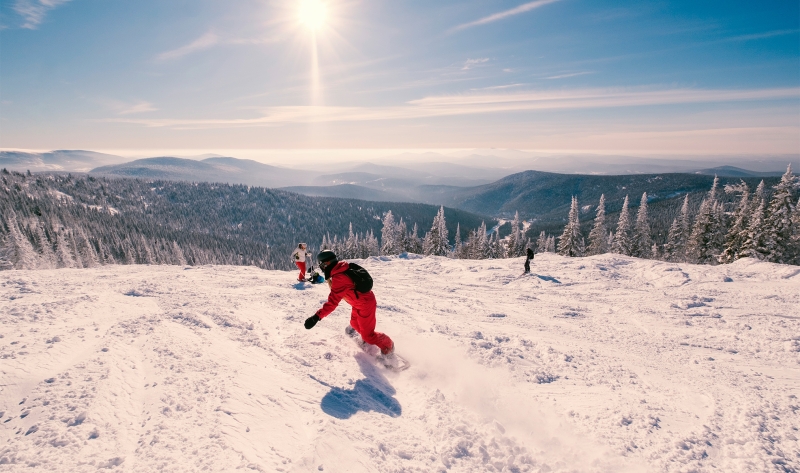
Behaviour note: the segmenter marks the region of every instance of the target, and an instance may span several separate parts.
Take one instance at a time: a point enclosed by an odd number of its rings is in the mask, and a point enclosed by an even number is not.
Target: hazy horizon
[[[800,170],[800,154],[733,155],[729,154],[640,155],[620,153],[584,153],[569,151],[503,149],[296,149],[125,149],[57,150],[0,149],[0,167],[18,170],[27,170],[26,165],[4,158],[2,153],[15,152],[30,153],[37,155],[59,151],[68,153],[47,166],[49,170],[58,170],[82,172],[101,165],[120,164],[146,158],[173,157],[194,160],[201,160],[213,157],[228,157],[253,161],[268,165],[294,169],[326,169],[330,172],[342,172],[366,163],[413,168],[433,162],[437,162],[457,167],[504,171],[506,175],[528,170],[575,174],[619,174],[673,172],[688,172],[725,166],[732,166],[756,172],[783,172],[790,163],[795,171]],[[106,154],[106,160],[88,168],[86,162],[77,167],[75,162],[70,163],[71,153],[83,151]]]

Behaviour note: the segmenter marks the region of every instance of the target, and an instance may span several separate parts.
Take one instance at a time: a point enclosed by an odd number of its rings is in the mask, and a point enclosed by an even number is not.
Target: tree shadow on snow
[[[396,392],[376,366],[371,362],[368,355],[359,352],[355,357],[363,374],[367,377],[356,382],[350,390],[330,385],[312,376],[311,378],[323,385],[329,387],[330,391],[321,399],[321,408],[326,414],[339,419],[348,419],[360,411],[368,412],[372,411],[394,417],[399,417],[402,413],[402,408],[399,402],[393,397]]]
[[[561,282],[555,278],[550,276],[540,275],[537,274],[537,277],[541,279],[541,280],[553,282],[559,284],[561,284]]]

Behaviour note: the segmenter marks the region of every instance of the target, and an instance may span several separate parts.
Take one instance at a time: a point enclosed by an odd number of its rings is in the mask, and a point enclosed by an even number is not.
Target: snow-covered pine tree
[[[418,237],[419,232],[417,223],[415,223],[413,228],[409,236],[408,241],[409,239],[408,247],[406,251],[417,254],[423,254],[422,242],[419,236]]]
[[[139,234],[140,240],[140,249],[142,257],[142,264],[146,264],[151,265],[156,263],[154,260],[153,255],[151,251],[149,242],[145,238],[143,234]],[[80,252],[79,242],[80,238],[76,235],[75,241],[77,252],[76,250],[76,254],[78,261],[80,261],[83,267],[87,267]]]
[[[4,246],[3,253],[5,261],[4,265],[9,265],[14,269],[37,269],[39,266],[39,257],[29,239],[23,232],[20,226],[16,215],[10,208],[6,216],[8,229]]]
[[[396,254],[399,254],[408,251],[409,243],[409,236],[407,231],[407,227],[402,217],[401,217],[399,222],[395,230],[395,248]]]
[[[681,248],[680,239],[681,241],[681,226],[677,219],[674,219],[668,233],[667,241],[664,246],[662,256],[665,261],[680,261],[679,255]]]
[[[538,253],[542,253],[546,252],[547,241],[547,237],[546,236],[545,231],[542,230],[540,233],[536,243],[536,247],[535,252]]]
[[[180,247],[177,242],[173,240],[172,245],[173,260],[173,264],[182,265],[188,264],[183,251]]]
[[[725,239],[727,226],[728,226],[727,220],[727,216],[724,210],[724,204],[718,200],[715,205],[713,215],[715,220],[714,231],[712,235],[712,243],[718,259],[724,248]]]
[[[503,243],[499,236],[497,232],[493,232],[488,242],[488,247],[489,249],[487,257],[493,259],[498,259],[503,258],[504,254],[506,253],[506,249],[504,248]]]
[[[766,205],[765,184],[763,179],[757,187],[752,197],[748,219],[748,224],[745,241],[741,251],[744,256],[755,258],[761,260],[765,259],[766,255],[766,251],[764,243],[765,237],[765,219]]]
[[[702,264],[713,264],[717,262],[717,256],[721,253],[722,249],[719,239],[720,231],[719,226],[716,193],[719,181],[716,175],[711,189],[701,205],[693,227],[687,243],[687,256],[690,262]]]
[[[556,252],[555,237],[556,236],[551,235],[548,237],[547,246],[547,252],[554,253]]]
[[[396,223],[390,209],[384,216],[381,234],[381,250],[382,254],[387,255],[397,254],[396,251]]]
[[[511,223],[511,231],[507,241],[507,252],[506,257],[511,258],[520,256],[525,251],[522,231],[521,226],[522,226],[518,211],[517,211]]]
[[[630,256],[631,252],[630,219],[628,205],[629,207],[629,198],[626,194],[623,204],[617,226],[611,251],[614,253]]]
[[[349,222],[349,228],[348,237],[344,245],[344,251],[342,255],[338,255],[342,258],[345,259],[359,258],[359,253],[358,248],[359,244],[357,235],[354,233],[353,228],[352,222]]]
[[[800,265],[800,196],[794,209],[792,220],[793,224],[793,234],[792,241],[795,258],[791,264]]]
[[[370,230],[366,238],[367,256],[380,256],[380,246],[378,240],[375,236],[372,230]]]
[[[689,213],[689,194],[686,194],[681,209],[681,213],[678,220],[679,226],[679,230],[676,234],[676,238],[674,241],[674,250],[671,261],[683,262],[687,261],[687,244],[691,230],[691,217]]]
[[[517,223],[518,213],[517,213],[514,220],[510,224],[510,232],[506,239],[506,254],[502,255],[506,258],[510,258],[515,256],[516,247],[517,245],[516,240],[518,236],[517,233]]]
[[[71,248],[68,232],[63,226],[56,234],[56,251],[55,251],[59,267],[70,268],[76,267],[74,255]],[[127,256],[127,248],[123,247],[123,251]],[[125,263],[129,265],[134,263]]]
[[[593,227],[589,235],[589,244],[587,250],[587,255],[594,255],[603,254],[608,251],[607,238],[607,231],[605,221],[606,217],[605,208],[605,199],[604,194],[602,194],[596,211],[596,216]],[[544,235],[543,231],[538,238],[542,239]]]
[[[463,257],[462,252],[463,254],[463,248],[460,235],[460,224],[458,222],[455,237],[454,245],[453,247],[452,258],[457,259],[462,259]]]
[[[35,249],[39,255],[39,269],[52,269],[57,268],[57,259],[51,242],[46,233],[43,222],[40,220],[36,220],[34,228],[34,234],[36,245]]]
[[[13,269],[13,254],[11,248],[12,247],[8,244],[8,240],[11,236],[7,234],[0,234],[0,270],[9,270]]]
[[[584,256],[585,250],[583,240],[580,230],[578,202],[577,197],[573,196],[567,224],[566,225],[558,243],[558,253],[563,256],[576,257]]]
[[[441,239],[439,250],[442,256],[446,256],[451,250],[451,246],[449,243],[449,232],[446,226],[445,215],[443,206],[441,206],[437,217],[439,217],[438,221],[439,225],[439,235]]]
[[[653,244],[648,216],[647,195],[645,191],[642,196],[637,214],[636,222],[634,226],[631,244],[631,255],[640,258],[649,258]]]
[[[427,233],[423,244],[424,253],[427,255],[445,256],[450,252],[450,247],[448,239],[448,232],[446,225],[443,206],[442,206],[434,219],[430,232]]]
[[[464,259],[475,259],[476,252],[477,238],[477,230],[472,230],[468,232],[467,239],[463,242],[462,247],[462,251],[464,255]]]
[[[687,261],[702,264],[708,264],[715,260],[715,254],[713,250],[712,236],[714,231],[713,202],[706,198],[703,201],[698,212],[693,228],[687,243]]]
[[[738,259],[747,256],[742,251],[747,238],[747,232],[750,203],[750,190],[746,183],[742,180],[738,185],[726,185],[724,189],[726,193],[731,194],[741,193],[739,204],[734,212],[732,223],[726,235],[723,250],[718,261],[722,263],[730,263]]]
[[[122,263],[127,265],[136,264],[136,252],[130,240],[126,237],[121,243],[123,255],[122,259]],[[194,262],[191,264],[199,264]],[[68,267],[73,267],[72,265]],[[60,241],[59,244],[60,247]],[[73,262],[74,265],[74,259]]]
[[[491,244],[490,237],[487,233],[487,228],[484,221],[476,232],[477,240],[476,238],[475,259],[487,259],[492,257],[493,249]]]
[[[111,253],[107,244],[103,242],[102,238],[98,238],[96,243],[97,247],[97,255],[99,264],[103,265],[112,264],[117,264],[113,257]],[[169,259],[169,264],[182,264],[175,261],[179,260],[172,258]]]
[[[791,165],[789,165],[786,172],[782,177],[780,182],[774,186],[775,191],[769,204],[765,221],[765,237],[764,242],[767,260],[776,263],[789,263],[795,259],[792,242],[793,233],[794,189],[800,186],[800,179],[792,174]]]

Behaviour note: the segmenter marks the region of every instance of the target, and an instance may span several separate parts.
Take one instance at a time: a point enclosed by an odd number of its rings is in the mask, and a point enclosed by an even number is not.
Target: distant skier
[[[339,261],[334,253],[329,250],[323,250],[317,257],[319,266],[324,272],[325,278],[329,284],[331,289],[327,302],[311,317],[306,320],[304,325],[306,329],[311,329],[322,319],[334,311],[342,298],[352,306],[350,326],[346,328],[346,333],[352,336],[354,331],[360,335],[364,342],[379,347],[384,357],[393,356],[394,350],[394,343],[387,335],[375,331],[376,321],[376,301],[373,291],[357,292],[355,281],[348,276],[350,265],[347,261]]]
[[[292,259],[298,268],[300,272],[298,277],[298,281],[306,281],[306,262],[311,255],[307,252],[307,248],[305,243],[300,243],[297,248],[292,254]]]
[[[524,264],[524,273],[530,273],[530,263],[534,258],[534,253],[532,249],[531,248],[527,248],[527,255],[526,260]]]

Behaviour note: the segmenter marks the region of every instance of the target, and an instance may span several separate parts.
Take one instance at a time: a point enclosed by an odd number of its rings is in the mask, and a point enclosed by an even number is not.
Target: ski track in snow
[[[264,271],[251,267],[112,266],[86,270],[5,271],[0,278],[0,471],[193,471],[332,472],[781,471],[800,470],[800,309],[800,276],[796,268],[747,260],[717,267],[667,263],[609,255],[572,259],[546,254],[535,257],[532,274],[520,276],[523,260],[458,261],[434,257],[379,257],[362,261],[376,280],[378,328],[394,338],[398,351],[413,363],[410,370],[397,374],[378,367],[344,335],[350,312],[346,303],[308,332],[301,323],[327,298],[327,285],[296,285],[293,272]]]

